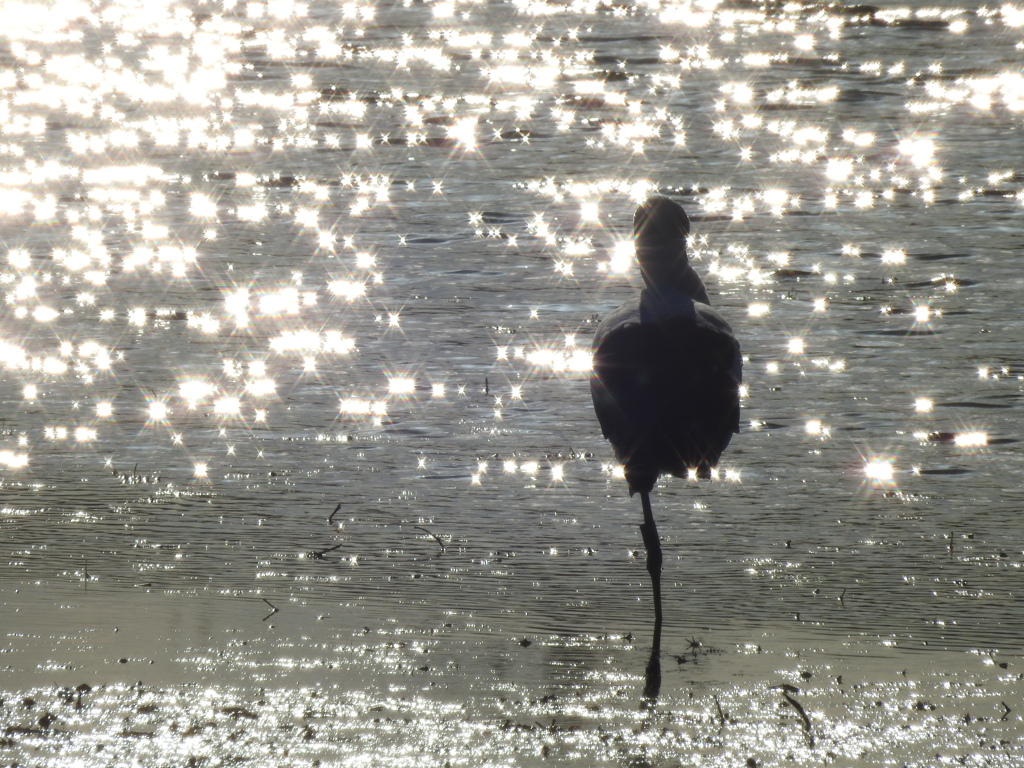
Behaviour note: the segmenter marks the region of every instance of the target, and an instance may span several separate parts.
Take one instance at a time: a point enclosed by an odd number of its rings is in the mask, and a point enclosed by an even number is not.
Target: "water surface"
[[[1021,741],[1022,531],[1020,252],[1023,9],[1012,4],[969,11],[943,2],[841,7],[826,3],[278,3],[5,3],[0,10],[0,286],[0,602],[3,606],[3,751],[19,763],[107,765],[148,753],[213,764],[235,759],[277,764],[681,764],[932,763],[937,758],[1006,765]],[[692,258],[746,354],[742,426],[713,482],[663,481],[654,500],[665,547],[666,632],[660,700],[642,701],[652,611],[633,501],[593,418],[587,382],[595,323],[639,286],[627,243],[635,202],[656,191],[680,200],[693,220]]]

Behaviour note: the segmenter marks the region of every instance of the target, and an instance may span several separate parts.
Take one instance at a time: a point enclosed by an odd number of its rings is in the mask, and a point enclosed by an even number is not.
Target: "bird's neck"
[[[700,276],[689,265],[686,257],[685,250],[678,247],[647,247],[637,244],[637,255],[645,283],[651,290],[670,289],[678,291],[701,303],[710,304],[709,297]]]

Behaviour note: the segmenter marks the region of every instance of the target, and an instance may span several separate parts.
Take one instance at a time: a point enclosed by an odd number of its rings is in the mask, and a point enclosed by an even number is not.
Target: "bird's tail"
[[[630,467],[628,464],[625,469],[625,474],[629,488],[629,492],[631,497],[638,492],[642,494],[649,494],[653,489],[658,477],[659,472],[655,469],[640,467]]]

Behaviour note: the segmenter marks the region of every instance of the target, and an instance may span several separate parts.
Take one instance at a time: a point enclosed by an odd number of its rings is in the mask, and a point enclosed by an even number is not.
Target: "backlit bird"
[[[647,552],[647,568],[652,577],[657,627],[662,619],[660,578],[663,554],[648,496],[661,473],[685,477],[692,468],[699,477],[708,477],[739,427],[741,368],[740,346],[724,318],[712,308],[705,286],[688,261],[686,247],[690,221],[680,205],[665,197],[652,197],[637,208],[634,217],[635,250],[646,288],[601,321],[594,340],[594,368],[591,391],[598,420],[618,459],[623,463],[630,494],[640,493],[644,516],[641,531]]]

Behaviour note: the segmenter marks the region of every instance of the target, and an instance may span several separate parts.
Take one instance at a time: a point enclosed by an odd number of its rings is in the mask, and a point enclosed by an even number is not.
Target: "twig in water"
[[[308,553],[308,556],[313,559],[322,559],[328,553],[338,549],[342,547],[342,544],[337,544],[337,545],[320,550],[314,550]]]
[[[342,507],[342,502],[339,502],[331,513],[328,518],[328,524],[332,524],[335,516]]]
[[[724,727],[727,722],[727,718],[722,708],[719,700],[717,694],[714,698],[721,726]]]
[[[844,588],[838,599],[841,605],[845,606],[844,597],[846,593],[847,589],[848,588]]]
[[[415,526],[416,529],[423,531],[433,538],[438,544],[443,554],[446,550],[446,546],[442,539],[424,527],[420,526]]]
[[[805,730],[810,732],[811,728],[811,722],[802,705],[794,698],[789,694],[799,692],[794,686],[786,685],[776,686],[781,690],[783,697],[799,714],[803,722]]]
[[[260,598],[272,609],[271,613],[264,617],[263,621],[265,621],[278,612],[280,610],[269,601],[265,598]]]
[[[1008,716],[1012,709],[1003,701],[1000,702],[1004,709],[1004,714],[1001,718],[1001,722],[1007,720]]]

